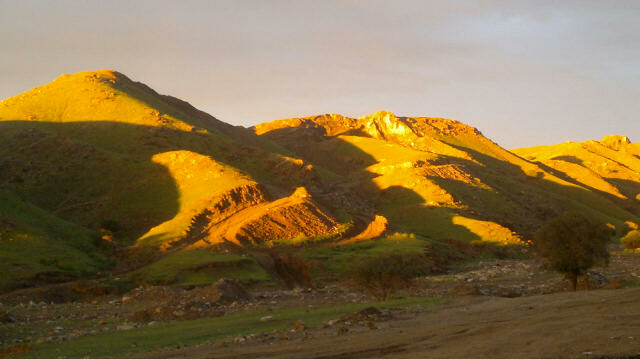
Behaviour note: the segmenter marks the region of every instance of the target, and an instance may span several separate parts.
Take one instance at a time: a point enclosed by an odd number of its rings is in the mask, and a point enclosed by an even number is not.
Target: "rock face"
[[[600,143],[605,146],[617,151],[625,147],[630,144],[631,144],[631,140],[628,137],[619,135],[610,135],[612,136],[607,136],[600,140]]]
[[[316,204],[307,190],[303,187],[298,187],[291,195],[271,202],[264,202],[248,207],[221,221],[212,221],[200,227],[199,233],[191,233],[193,240],[190,248],[200,248],[222,243],[232,243],[238,245],[249,245],[267,242],[292,239],[302,241],[307,238],[316,236],[337,234],[339,223]]]

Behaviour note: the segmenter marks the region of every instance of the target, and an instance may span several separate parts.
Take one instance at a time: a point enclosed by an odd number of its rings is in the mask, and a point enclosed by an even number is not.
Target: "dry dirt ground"
[[[514,298],[484,297],[459,297],[444,307],[440,306],[412,315],[408,313],[401,317],[377,325],[377,329],[352,329],[336,326],[313,330],[297,340],[266,342],[247,341],[241,344],[215,344],[178,350],[154,352],[132,357],[138,359],[174,359],[179,358],[202,359],[271,358],[448,358],[640,358],[640,287],[630,289],[582,291]]]

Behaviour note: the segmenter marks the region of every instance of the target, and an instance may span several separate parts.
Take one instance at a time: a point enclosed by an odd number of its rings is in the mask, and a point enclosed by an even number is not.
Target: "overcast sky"
[[[106,68],[115,69],[162,92],[182,99],[228,123],[247,126],[282,118],[327,113],[339,113],[357,117],[385,109],[398,115],[448,117],[477,127],[488,137],[507,148],[600,138],[615,133],[627,135],[639,143],[640,137],[640,1],[565,0],[557,1],[442,0],[390,1],[361,0],[223,1],[94,1],[0,0],[0,100],[54,80],[59,74]]]

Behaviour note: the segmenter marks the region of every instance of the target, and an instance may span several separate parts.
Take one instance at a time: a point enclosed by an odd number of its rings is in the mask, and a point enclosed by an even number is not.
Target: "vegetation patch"
[[[141,282],[156,284],[168,284],[185,286],[210,284],[222,278],[232,278],[244,283],[272,283],[269,275],[256,261],[250,254],[243,254],[217,253],[210,250],[186,250],[172,253],[153,263],[130,274],[128,278]]]
[[[622,244],[625,249],[634,250],[640,249],[640,231],[638,230],[633,230],[629,232],[620,240]]]

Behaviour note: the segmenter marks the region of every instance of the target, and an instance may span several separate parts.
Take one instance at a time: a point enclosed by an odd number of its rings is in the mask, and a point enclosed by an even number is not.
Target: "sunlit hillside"
[[[525,158],[539,163],[547,167],[558,176],[589,189],[611,199],[622,207],[635,214],[640,216],[640,144],[631,142],[628,137],[615,135],[605,137],[599,141],[592,140],[580,143],[570,142],[549,146],[543,146],[519,149],[512,151]]]
[[[62,76],[49,84],[0,102],[0,189],[11,192],[16,201],[40,208],[42,212],[85,229],[94,235],[78,236],[71,230],[65,235],[59,231],[57,248],[70,241],[87,252],[94,252],[94,239],[103,237],[106,229],[108,237],[120,247],[132,244],[160,246],[166,249],[176,242],[182,244],[197,219],[215,223],[261,201],[268,201],[291,194],[296,187],[315,179],[315,170],[298,160],[278,153],[278,149],[245,129],[226,124],[173,97],[160,95],[143,84],[132,81],[118,72],[105,70]],[[2,265],[22,265],[16,252],[5,247],[19,242],[20,249],[34,258],[29,259],[34,263],[46,262],[51,254],[38,246],[51,235],[44,230],[45,237],[15,235],[8,241],[4,237],[0,244],[3,253],[11,252],[12,257]],[[2,216],[14,217],[5,201]],[[39,265],[23,270],[30,273],[45,268]],[[213,243],[224,242],[225,238],[216,238]]]
[[[0,285],[13,287],[88,276],[111,268],[133,280],[191,285],[211,282],[223,275],[257,281],[271,281],[275,264],[263,251],[279,257],[278,249],[351,244],[401,233],[398,238],[411,238],[412,250],[436,243],[481,241],[502,244],[523,243],[547,220],[569,209],[581,210],[611,225],[620,236],[638,221],[637,193],[640,185],[638,147],[615,137],[601,143],[563,145],[572,151],[551,155],[558,150],[542,148],[509,152],[483,136],[479,130],[450,119],[422,117],[399,117],[384,111],[356,119],[334,114],[263,123],[250,129],[228,125],[178,99],[163,95],[115,71],[104,70],[62,76],[53,82],[0,102],[0,251],[2,270],[11,272]]]
[[[396,117],[393,113],[382,112],[356,119],[335,115],[324,115],[276,121],[255,126],[255,132],[284,146],[305,160],[322,165],[341,175],[335,188],[346,188],[360,193],[362,198],[368,199],[374,211],[389,218],[389,224],[401,230],[439,239],[471,240],[476,239],[505,242],[527,239],[544,221],[570,209],[586,211],[617,228],[621,232],[625,230],[625,221],[637,221],[636,217],[609,199],[588,187],[570,180],[504,149],[486,138],[476,129],[449,119],[419,117]]]

